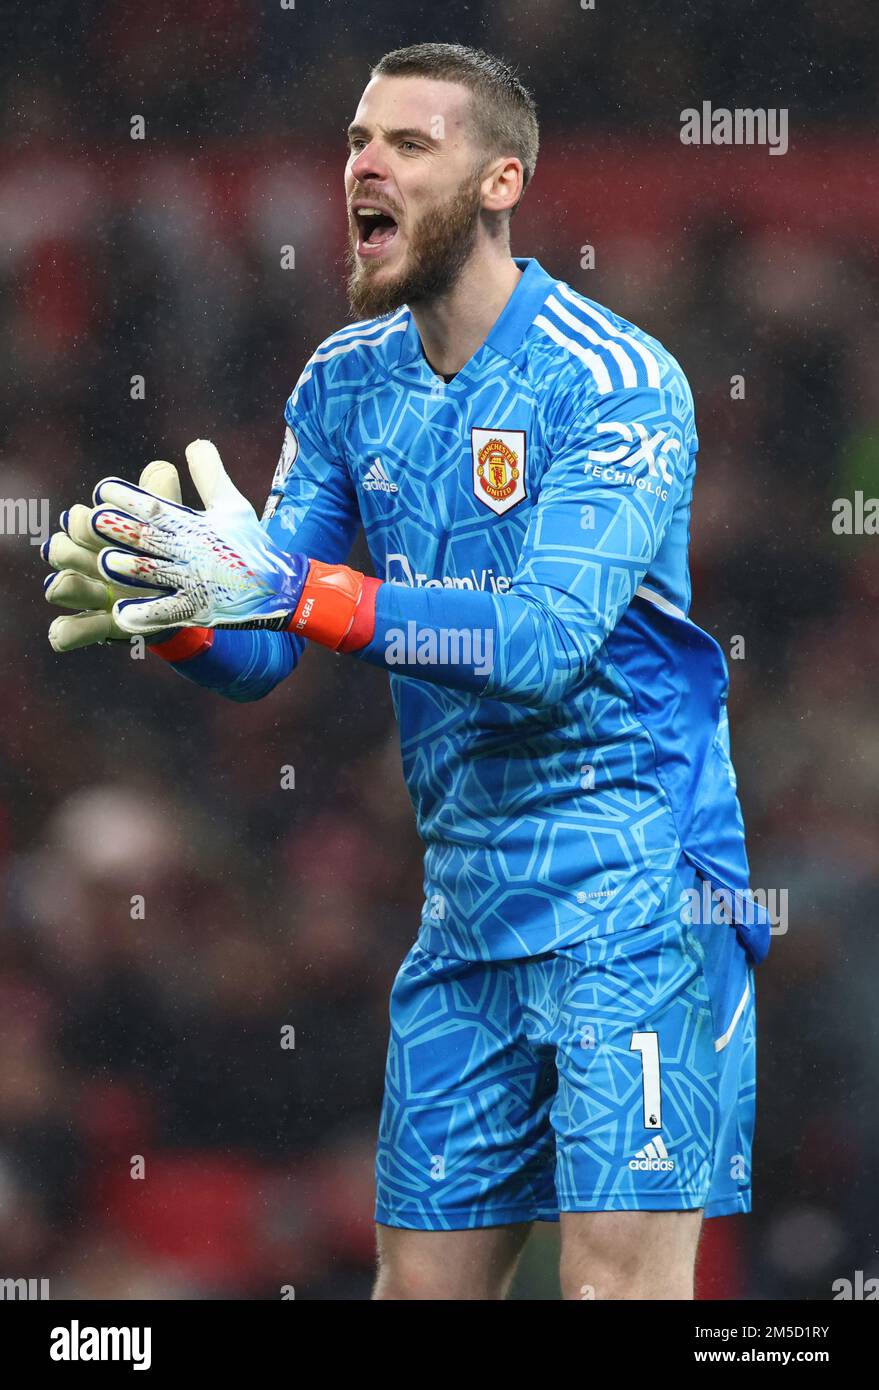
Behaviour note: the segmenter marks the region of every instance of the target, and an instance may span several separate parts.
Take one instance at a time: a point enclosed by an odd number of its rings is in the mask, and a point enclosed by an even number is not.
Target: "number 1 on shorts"
[[[629,1050],[639,1052],[641,1056],[644,1117],[644,1127],[650,1129],[658,1129],[662,1127],[659,1047],[658,1032],[633,1032]]]

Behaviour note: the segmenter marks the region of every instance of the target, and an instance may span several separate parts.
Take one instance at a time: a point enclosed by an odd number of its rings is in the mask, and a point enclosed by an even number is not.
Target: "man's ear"
[[[500,157],[491,163],[484,173],[481,181],[483,209],[488,212],[512,212],[524,193],[524,173],[522,163],[517,157]]]

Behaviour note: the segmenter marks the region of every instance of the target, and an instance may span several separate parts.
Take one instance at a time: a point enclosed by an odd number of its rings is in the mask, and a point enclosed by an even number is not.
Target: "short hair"
[[[458,44],[422,43],[394,50],[384,55],[371,69],[370,76],[422,76],[462,84],[471,92],[471,117],[475,142],[488,158],[511,154],[521,161],[523,169],[523,194],[534,173],[539,147],[539,131],[536,106],[533,97],[509,65],[481,50]],[[519,203],[509,210],[512,215]]]

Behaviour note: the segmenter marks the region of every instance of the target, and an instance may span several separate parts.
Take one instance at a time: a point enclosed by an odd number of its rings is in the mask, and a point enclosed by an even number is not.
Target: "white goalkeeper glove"
[[[121,631],[134,635],[151,635],[170,626],[197,626],[290,629],[311,567],[307,556],[280,551],[261,524],[252,506],[228,476],[214,444],[198,439],[185,450],[190,472],[205,508],[200,511],[160,497],[152,490],[115,478],[104,479],[94,490],[95,507],[87,517],[96,541],[104,547],[98,557],[98,571],[109,585],[128,586],[128,593],[114,604],[113,619]]]
[[[57,618],[51,623],[48,636],[52,648],[59,653],[114,640],[130,642],[132,634],[121,629],[111,611],[119,599],[143,595],[143,588],[110,581],[98,568],[98,554],[108,543],[91,527],[92,507],[76,504],[61,516],[62,530],[52,535],[40,552],[56,572],[43,581],[46,600],[58,606],[79,611]],[[180,480],[176,469],[169,461],[157,460],[146,466],[139,479],[140,487],[173,503],[181,502]]]

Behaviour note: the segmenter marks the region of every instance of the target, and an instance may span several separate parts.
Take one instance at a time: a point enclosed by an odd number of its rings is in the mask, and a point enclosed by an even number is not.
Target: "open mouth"
[[[367,256],[381,254],[396,237],[398,229],[397,223],[393,216],[381,209],[364,206],[355,209],[354,216],[358,231],[358,241],[357,250],[358,254]]]

